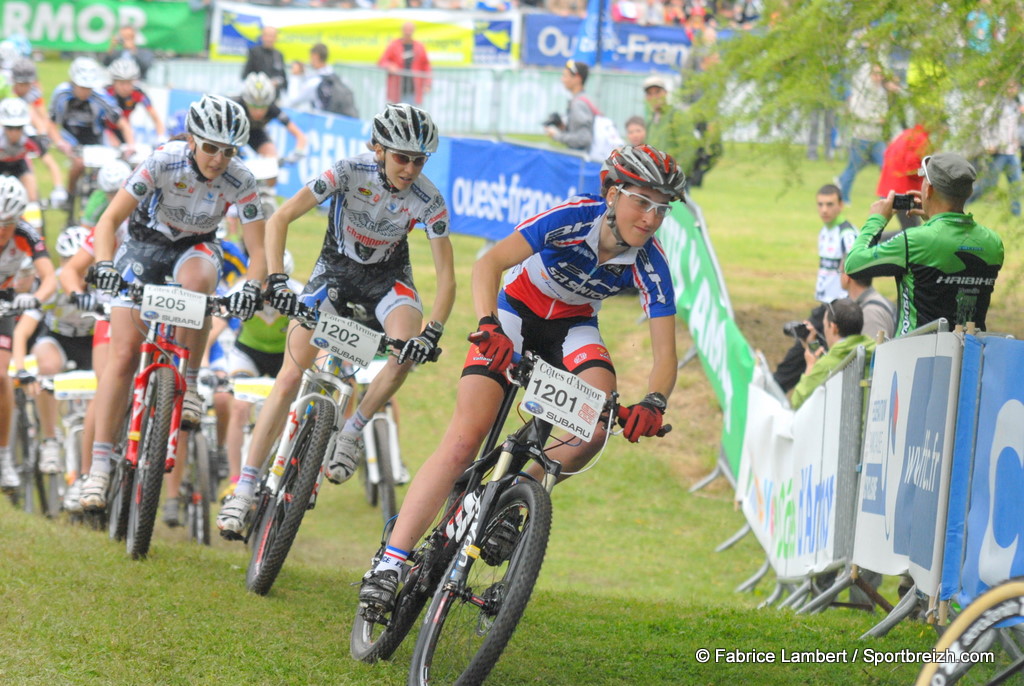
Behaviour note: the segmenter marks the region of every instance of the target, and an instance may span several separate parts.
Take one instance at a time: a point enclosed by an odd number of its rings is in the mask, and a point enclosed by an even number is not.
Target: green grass
[[[698,664],[693,656],[698,648],[774,651],[928,648],[936,634],[924,625],[905,622],[883,639],[865,642],[856,639],[882,616],[837,609],[810,618],[756,607],[771,589],[768,579],[751,595],[732,590],[759,567],[764,555],[750,535],[722,554],[712,550],[744,523],[723,480],[692,496],[686,489],[714,464],[721,424],[714,398],[698,364],[683,369],[668,412],[675,429],[666,439],[633,446],[614,439],[595,469],[558,487],[554,494],[554,528],[538,587],[519,629],[490,680],[496,684],[813,684],[836,683],[901,684],[911,682],[918,665]],[[189,545],[181,532],[158,525],[151,558],[136,563],[102,534],[21,514],[0,501],[0,682],[16,684],[403,684],[411,650],[411,638],[391,662],[368,667],[347,657],[357,583],[377,545],[381,518],[365,504],[359,484],[337,487],[325,484],[317,509],[308,514],[285,566],[268,598],[254,597],[244,589],[245,549],[219,540],[208,550]],[[841,163],[805,163],[797,179],[777,160],[760,158],[751,146],[736,146],[693,196],[704,209],[741,326],[753,344],[779,354],[785,345],[778,325],[808,310],[817,266],[814,191],[841,171]],[[417,467],[437,443],[449,419],[465,346],[463,335],[474,327],[468,277],[479,240],[458,236],[454,238],[459,295],[439,363],[418,370],[400,393],[403,450],[410,467]],[[638,307],[632,298],[610,300],[602,311],[603,325],[627,401],[643,394],[648,361],[645,327],[636,325]],[[326,219],[314,213],[293,224],[288,238],[301,274],[308,273],[320,247]],[[993,303],[992,326],[1021,334],[1020,305],[1001,284],[1020,270],[1020,257],[1013,253]],[[412,236],[412,258],[425,303],[433,299],[429,251],[421,235]],[[849,219],[857,225],[864,220],[878,170],[867,169],[859,176]],[[979,205],[978,218],[1006,231],[995,200]],[[678,345],[684,351],[691,341],[681,324]],[[44,62],[40,72],[59,75],[65,72]]]

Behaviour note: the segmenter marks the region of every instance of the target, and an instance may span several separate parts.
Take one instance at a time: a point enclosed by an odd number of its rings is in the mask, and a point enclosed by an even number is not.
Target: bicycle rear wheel
[[[970,683],[1000,684],[1021,671],[1024,665],[1024,625],[1020,624],[1002,628],[996,626],[1008,619],[1024,617],[1024,577],[1017,577],[988,590],[967,606],[945,630],[935,646],[934,652],[960,657],[955,662],[929,662],[924,665],[916,681],[917,686],[955,684],[970,671]],[[1000,644],[1007,654],[995,650]],[[992,659],[988,662],[986,653],[990,653]]]
[[[139,440],[139,464],[135,470],[130,500],[126,544],[127,550],[133,559],[143,558],[148,554],[157,512],[167,456],[167,444],[175,398],[175,383],[174,372],[166,367],[160,367],[151,374],[145,396],[146,405]]]
[[[210,545],[210,504],[215,495],[212,491],[210,457],[205,435],[199,431],[191,431],[189,441],[188,468],[186,476],[188,487],[183,484],[182,494],[186,497],[186,523],[191,541],[204,545]]]
[[[376,489],[378,494],[377,500],[380,506],[382,516],[385,524],[397,514],[397,507],[390,441],[390,434],[388,424],[385,420],[373,420],[373,434],[376,445],[376,450],[379,479]]]
[[[543,562],[551,526],[551,505],[548,493],[535,481],[525,480],[504,491],[490,512],[478,538],[482,542],[476,559],[469,557],[464,561],[470,566],[465,581],[456,588],[446,583],[437,589],[420,630],[410,668],[409,684],[450,683],[465,685],[482,683],[488,675],[508,643],[525,609]],[[449,565],[444,578],[449,578],[460,563],[463,554],[461,550]]]
[[[334,426],[335,407],[328,399],[318,397],[312,399],[304,413],[285,461],[285,469],[280,481],[277,497],[264,506],[251,535],[252,551],[246,579],[247,589],[262,596],[268,593],[281,569],[294,540],[309,503]]]

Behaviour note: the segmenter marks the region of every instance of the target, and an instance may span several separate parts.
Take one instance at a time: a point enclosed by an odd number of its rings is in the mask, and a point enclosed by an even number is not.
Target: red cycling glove
[[[473,339],[482,355],[491,359],[487,366],[490,371],[501,373],[511,364],[514,347],[513,342],[504,334],[498,321],[495,317],[489,315],[480,319],[477,330],[485,336],[474,336]]]
[[[667,405],[665,397],[659,393],[649,393],[642,401],[627,408],[628,414],[625,420],[623,435],[631,442],[638,442],[639,438],[655,436],[661,428],[664,412]]]

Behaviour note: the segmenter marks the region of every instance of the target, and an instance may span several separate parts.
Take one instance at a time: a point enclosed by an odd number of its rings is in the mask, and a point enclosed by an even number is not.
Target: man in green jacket
[[[976,175],[974,167],[961,156],[954,153],[940,153],[924,158],[919,174],[923,179],[921,191],[909,191],[915,203],[910,212],[928,220],[921,226],[909,228],[882,242],[882,231],[893,214],[894,193],[873,203],[868,217],[846,259],[845,272],[853,277],[895,276],[898,289],[898,318],[896,335],[900,336],[940,318],[946,318],[951,325],[972,322],[980,329],[985,330],[987,312],[996,278],[1004,260],[1003,244],[998,234],[974,221],[972,215],[963,213],[965,202],[971,195]]]
[[[813,347],[817,341],[817,333],[809,323],[810,332],[805,357],[807,368],[794,389],[791,399],[791,405],[794,410],[802,405],[815,389],[827,379],[830,373],[840,365],[847,356],[859,346],[864,346],[869,354],[875,349],[875,340],[861,334],[863,323],[863,314],[859,305],[850,298],[840,298],[826,305],[823,320],[823,333],[828,346],[828,353],[823,355],[825,347]]]

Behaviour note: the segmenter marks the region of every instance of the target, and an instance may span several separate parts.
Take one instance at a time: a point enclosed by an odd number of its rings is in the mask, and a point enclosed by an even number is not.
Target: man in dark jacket
[[[246,63],[242,73],[243,80],[249,73],[260,72],[267,74],[275,85],[278,95],[286,91],[287,87],[287,72],[282,53],[274,47],[278,32],[275,27],[265,26],[262,32],[261,43],[253,46],[249,49]]]

